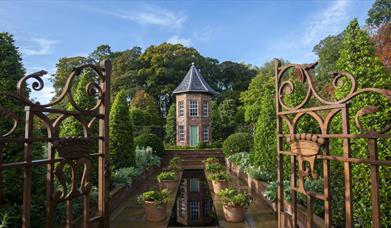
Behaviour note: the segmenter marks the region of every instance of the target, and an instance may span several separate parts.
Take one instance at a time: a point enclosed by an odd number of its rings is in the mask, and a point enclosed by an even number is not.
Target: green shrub
[[[155,202],[155,204],[159,206],[160,205],[167,203],[167,198],[168,200],[169,193],[167,189],[164,189],[160,191],[148,191],[143,193],[138,197],[138,201],[141,203],[145,202],[146,201],[150,201]]]
[[[250,160],[249,153],[245,152],[239,152],[241,153],[236,153],[231,155],[228,157],[229,161],[230,161],[234,164],[240,167],[242,170],[247,171],[251,164]]]
[[[202,162],[204,163],[210,164],[214,163],[218,163],[218,160],[214,157],[209,157]]]
[[[161,162],[159,157],[153,154],[153,150],[152,148],[148,146],[146,149],[142,148],[136,147],[136,167],[141,170],[145,170],[153,166],[160,166]]]
[[[232,178],[225,172],[219,172],[217,173],[211,173],[208,175],[208,179],[212,180],[213,181],[228,181]]]
[[[135,179],[136,179],[140,172],[139,170],[133,167],[129,167],[127,168],[123,168],[119,169],[112,174],[111,179],[112,185],[113,187],[120,186],[126,186],[126,185],[130,186]]]
[[[210,174],[212,173],[216,173],[224,171],[225,167],[224,169],[224,166],[219,163],[211,163],[213,164],[209,164],[206,168],[206,172]]]
[[[259,167],[250,166],[247,170],[248,174],[253,178],[257,180],[264,181],[270,181],[272,179],[272,175],[268,172],[264,170]]]
[[[323,193],[323,180],[324,179],[321,178],[317,179],[306,179],[304,185],[306,190],[319,193]],[[278,181],[273,181],[269,183],[269,184],[266,188],[264,195],[265,198],[273,202],[276,201],[277,197],[278,187]],[[313,203],[314,212],[319,216],[323,216],[324,212],[323,202],[318,200],[314,200]],[[290,183],[287,179],[284,182],[284,199],[288,201],[289,203],[291,200],[291,192]],[[302,205],[306,206],[307,201],[307,197],[303,194],[299,193],[297,195],[298,203],[302,204]]]
[[[251,135],[247,133],[236,133],[231,135],[224,141],[222,151],[223,149],[223,153],[227,156],[231,155],[235,153],[243,152],[247,152],[251,151],[252,146],[253,142],[253,139]]]
[[[220,199],[224,205],[232,206],[240,206],[244,208],[248,208],[250,205],[252,201],[252,199],[248,193],[243,191],[237,191],[236,189],[230,188],[224,188],[226,189],[222,189],[218,194],[220,198]]]
[[[214,148],[222,148],[222,144],[223,144],[222,140],[216,140],[212,142],[211,147]]]
[[[181,166],[182,164],[182,160],[179,156],[175,156],[169,161],[169,165]]]
[[[163,171],[165,172],[161,172],[157,177],[157,180],[160,181],[172,180],[176,180],[177,178],[175,172],[169,171]]]
[[[142,148],[151,147],[156,155],[160,157],[162,157],[163,156],[165,151],[162,139],[157,136],[158,135],[152,134],[142,134],[134,138],[135,146]]]

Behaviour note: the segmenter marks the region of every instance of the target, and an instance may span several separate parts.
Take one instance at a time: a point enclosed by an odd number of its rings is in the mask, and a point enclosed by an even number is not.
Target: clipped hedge
[[[246,133],[236,133],[231,135],[224,141],[222,150],[226,157],[227,156],[232,155],[232,154],[242,152],[247,152],[251,151],[253,143],[253,138],[250,134]]]
[[[134,144],[140,148],[144,148],[148,147],[148,146],[152,148],[154,153],[160,157],[164,155],[165,151],[163,143],[163,140],[156,135],[154,134],[142,134],[134,138]]]

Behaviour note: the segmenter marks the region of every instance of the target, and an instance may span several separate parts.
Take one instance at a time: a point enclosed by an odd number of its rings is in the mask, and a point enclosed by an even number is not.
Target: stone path
[[[118,228],[166,228],[166,224],[168,223],[169,216],[165,221],[158,223],[150,223],[145,220],[144,210],[143,205],[137,204],[137,196],[142,192],[153,189],[158,189],[158,184],[155,177],[153,176],[140,185],[138,189],[116,210],[111,215],[111,227]],[[246,217],[244,222],[240,223],[229,223],[224,221],[222,205],[217,196],[212,193],[214,203],[219,221],[220,227],[229,228],[263,228],[261,227],[270,228],[277,227],[277,220],[276,215],[267,203],[261,197],[251,193],[254,200],[252,204],[246,212]],[[234,186],[247,191],[247,184],[239,180],[236,176],[232,175],[232,179],[229,186]],[[168,205],[168,216],[170,213],[175,199],[175,194],[171,194]]]

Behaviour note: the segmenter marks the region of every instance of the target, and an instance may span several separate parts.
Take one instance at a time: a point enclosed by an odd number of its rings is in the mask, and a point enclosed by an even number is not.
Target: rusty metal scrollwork
[[[314,221],[312,208],[313,200],[315,199],[324,201],[324,220],[320,227],[332,227],[331,218],[330,161],[335,161],[343,163],[344,170],[342,174],[345,179],[344,185],[346,227],[352,227],[353,223],[351,170],[350,163],[370,165],[371,191],[372,221],[373,227],[381,227],[381,222],[379,186],[379,166],[391,166],[391,160],[378,160],[377,142],[379,138],[391,140],[391,124],[388,119],[376,124],[377,129],[372,129],[373,125],[361,123],[366,116],[383,112],[387,115],[391,102],[391,90],[380,88],[360,88],[354,76],[347,72],[336,72],[331,74],[332,78],[331,84],[334,90],[342,89],[346,91],[343,96],[329,100],[321,96],[315,88],[315,83],[311,71],[317,64],[288,64],[282,67],[278,60],[275,69],[277,120],[277,144],[279,189],[278,198],[278,213],[279,227],[297,227],[298,221],[297,192],[303,194],[307,199],[307,209],[304,227],[313,227]],[[290,182],[292,201],[291,214],[286,213],[283,189],[284,181],[283,156],[290,157]],[[386,99],[380,104],[387,106],[382,108],[377,104],[366,104],[362,107],[352,109],[349,104],[355,98],[365,94],[373,94]],[[365,139],[368,143],[368,159],[351,157],[351,139]],[[303,116],[308,116],[315,120],[320,132],[297,133],[299,123]],[[323,180],[324,187],[323,192],[312,192],[305,188],[305,182],[309,179],[315,179],[321,177]],[[290,106],[285,101],[286,96],[293,95],[296,91],[295,85],[301,84],[305,87],[301,100]],[[341,139],[343,155],[339,156],[333,156],[329,154],[329,143],[330,139]],[[330,125],[338,115],[337,123],[341,125],[342,132],[330,133]],[[321,173],[316,173],[316,164],[322,164]],[[353,124],[357,129],[358,133],[352,133],[349,127]],[[284,146],[285,142],[290,147],[287,152]],[[296,78],[299,84],[293,82],[291,78]],[[283,123],[287,125],[287,129],[283,129]]]

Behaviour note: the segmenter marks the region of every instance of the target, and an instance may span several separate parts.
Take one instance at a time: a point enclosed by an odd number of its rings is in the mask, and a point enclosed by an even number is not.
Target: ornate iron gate
[[[38,167],[47,167],[46,182],[46,227],[54,227],[53,217],[58,203],[66,203],[66,227],[72,227],[76,219],[72,212],[72,204],[75,199],[82,199],[82,217],[81,221],[83,227],[97,226],[102,227],[109,227],[109,178],[110,174],[109,163],[109,130],[110,90],[111,62],[106,60],[97,65],[87,64],[74,69],[67,79],[62,93],[54,101],[43,105],[30,101],[26,93],[26,84],[28,80],[33,80],[32,89],[36,91],[43,90],[44,84],[41,77],[47,73],[42,71],[23,77],[17,85],[17,95],[0,91],[0,101],[12,100],[25,107],[23,113],[17,113],[6,107],[6,104],[0,104],[0,117],[4,120],[12,120],[11,129],[6,129],[6,134],[0,134],[0,152],[2,156],[8,144],[24,144],[24,151],[16,151],[23,154],[24,160],[11,162],[0,160],[0,173],[12,169],[23,170],[23,187],[22,226],[27,228],[35,224],[30,224],[32,202],[32,171]],[[72,92],[80,74],[85,70],[97,75],[97,79],[86,86],[85,91],[86,95],[93,96],[97,102],[93,108],[85,110],[75,100]],[[91,213],[90,202],[90,195],[92,184],[90,178],[92,164],[90,159],[96,159],[98,168],[98,207],[95,213]],[[83,133],[82,137],[64,137],[59,134],[61,124],[68,118],[73,118],[79,122]],[[47,146],[47,159],[35,159],[33,155],[34,150],[33,143],[42,142]],[[45,137],[35,136],[37,125],[35,119],[40,119],[47,131]],[[68,102],[72,108],[68,109],[59,108],[63,102]],[[24,124],[24,137],[18,137],[16,133],[17,129],[23,130]],[[97,124],[99,128],[97,135],[92,135],[92,130]],[[91,153],[93,145],[97,145],[97,153]],[[55,183],[60,187],[55,188]],[[24,116],[24,120],[20,118]]]
[[[357,89],[356,79],[348,72],[334,73],[332,82],[333,90],[349,84],[350,88],[342,98],[333,100],[325,99],[316,91],[313,77],[310,71],[317,64],[305,65],[289,64],[281,67],[281,62],[277,61],[275,68],[276,105],[277,125],[277,151],[278,173],[278,202],[277,207],[279,227],[298,227],[298,193],[306,198],[305,224],[299,224],[305,227],[314,227],[313,202],[318,199],[324,203],[324,227],[331,227],[331,215],[332,211],[331,196],[331,178],[336,176],[331,174],[337,170],[330,170],[330,162],[338,162],[342,164],[340,173],[344,189],[345,227],[354,226],[353,216],[354,212],[353,208],[352,179],[351,165],[359,165],[364,164],[369,167],[370,184],[371,222],[373,227],[381,227],[381,218],[379,186],[379,166],[391,166],[391,161],[378,159],[378,150],[377,146],[379,140],[389,140],[391,136],[390,132],[391,126],[389,119],[381,130],[366,129],[361,123],[361,119],[369,114],[373,114],[382,111],[379,107],[367,104],[363,107],[353,109],[350,105],[353,99],[366,94],[374,94],[385,99],[386,106],[390,107],[391,91],[378,88],[369,88]],[[297,78],[300,85],[307,85],[301,100],[290,107],[285,100],[287,95],[294,93],[296,83],[291,80]],[[316,133],[303,131],[300,135],[297,131],[300,119],[307,115],[314,120],[320,132]],[[352,157],[352,141],[357,139],[365,140],[367,147],[367,157]],[[319,175],[323,180],[323,193],[307,190],[305,183],[309,179],[318,178]],[[332,140],[340,140],[341,155],[331,155],[329,143]],[[287,209],[288,202],[284,200],[284,183],[287,179],[290,184],[285,184],[290,186],[291,207]],[[333,121],[339,125],[340,133],[330,132]],[[285,174],[289,173],[289,178],[283,178]],[[352,132],[352,127],[358,130]],[[284,165],[289,167],[284,171]],[[321,170],[318,174],[315,170]],[[286,76],[290,74],[295,77]]]

